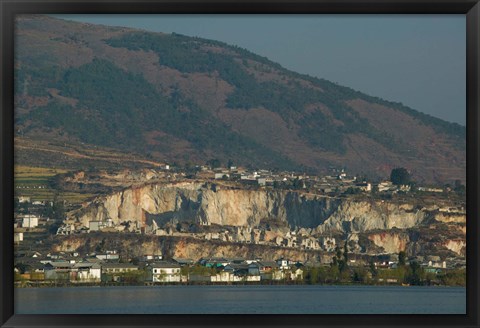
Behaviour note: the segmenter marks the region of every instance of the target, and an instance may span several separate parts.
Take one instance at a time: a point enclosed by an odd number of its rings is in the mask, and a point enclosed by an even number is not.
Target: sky
[[[448,121],[465,125],[466,117],[466,21],[464,15],[155,15],[51,15],[59,18],[106,25],[130,27],[159,32],[176,33],[221,41],[244,48],[266,57],[288,69],[328,80],[383,99],[402,103],[414,109]]]

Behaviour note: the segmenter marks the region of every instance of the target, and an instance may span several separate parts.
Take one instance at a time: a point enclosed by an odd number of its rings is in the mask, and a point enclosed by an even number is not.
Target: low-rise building
[[[183,266],[193,265],[194,263],[195,262],[191,259],[187,258],[173,258],[174,261],[182,267]]]
[[[283,275],[276,262],[274,261],[259,261],[255,262],[252,262],[249,266],[249,272],[254,275],[255,275],[257,270],[256,267],[257,267],[260,274],[262,280],[278,280],[283,279]]]
[[[111,261],[115,261],[119,260],[119,253],[118,255],[116,251],[107,251],[103,254],[97,254],[96,257],[97,258],[101,260],[106,260],[106,261],[110,260]]]
[[[21,203],[29,203],[30,201],[30,197],[24,196],[19,196],[18,198],[18,202]]]
[[[97,263],[82,262],[80,263],[76,263],[72,265],[70,277],[71,281],[84,282],[101,282],[101,265]]]
[[[57,262],[49,262],[44,266],[45,280],[65,281],[70,281],[70,273],[73,266],[73,264],[69,262],[65,261],[59,261]]]
[[[23,232],[15,232],[14,235],[14,243],[18,243],[17,244],[21,242],[22,240],[23,242]]]
[[[24,216],[22,220],[22,227],[25,228],[34,228],[38,226],[38,224],[39,218],[36,216],[34,215],[28,214]]]
[[[149,279],[153,282],[181,282],[181,277],[180,266],[178,263],[174,263],[163,261],[154,263],[149,266]]]
[[[138,271],[138,267],[132,264],[128,263],[103,263],[101,266],[102,281],[110,282],[111,281],[116,282],[120,282],[125,275],[131,272]]]
[[[103,263],[101,267],[102,273],[103,274],[109,274],[130,272],[133,271],[138,270],[138,267],[130,263]]]

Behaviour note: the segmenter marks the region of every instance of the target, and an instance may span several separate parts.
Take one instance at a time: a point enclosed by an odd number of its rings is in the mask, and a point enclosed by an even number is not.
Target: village
[[[169,258],[165,260],[163,254],[148,254],[140,257],[124,259],[119,256],[118,250],[110,250],[100,253],[80,254],[76,251],[56,253],[35,251],[35,245],[40,246],[45,240],[35,240],[29,248],[21,247],[26,236],[63,236],[94,233],[119,233],[118,229],[110,220],[100,221],[91,220],[87,226],[79,226],[63,218],[60,223],[48,214],[55,205],[52,201],[22,196],[22,185],[17,185],[17,207],[14,220],[15,265],[16,285],[21,286],[97,284],[150,284],[179,283],[183,284],[240,283],[312,283],[311,270],[330,270],[342,255],[332,256],[344,247],[342,239],[331,236],[314,237],[310,228],[296,228],[278,236],[269,236],[272,230],[267,227],[234,227],[228,226],[208,227],[204,230],[191,231],[180,224],[149,228],[133,225],[128,232],[142,234],[172,237],[186,237],[212,241],[254,244],[324,252],[329,255],[317,261],[305,262],[295,259],[264,260],[260,258],[203,258],[193,259]],[[411,184],[387,180],[372,182],[366,179],[348,175],[344,169],[332,169],[333,175],[315,176],[290,172],[274,172],[267,170],[250,170],[238,168],[232,165],[228,168],[212,168],[216,165],[180,169],[165,165],[160,169],[145,169],[139,172],[126,171],[121,174],[104,174],[101,182],[113,185],[117,182],[123,186],[127,183],[133,184],[146,181],[184,181],[193,179],[207,181],[216,187],[241,185],[245,188],[264,188],[296,190],[333,197],[348,197],[374,194],[381,198],[418,193],[434,195],[455,192],[454,187],[418,186],[413,190]],[[344,256],[344,262],[349,268],[345,281],[361,283],[387,283],[400,284],[406,280],[398,276],[399,254],[379,254],[375,256],[365,256],[351,253]],[[429,281],[440,282],[434,278],[445,276],[449,271],[464,270],[465,262],[457,258],[445,259],[435,255],[414,257],[407,260],[419,264],[424,275],[430,274]],[[88,173],[78,172],[65,178],[75,183],[87,181]],[[464,211],[464,208],[447,208],[438,208],[440,212]],[[338,283],[338,275],[325,278],[324,283]],[[63,202],[62,206],[66,208],[73,205]],[[410,265],[401,262],[401,266]]]
[[[98,285],[145,285],[168,284],[217,284],[246,283],[271,284],[314,283],[319,281],[312,281],[312,271],[325,269],[327,273],[324,283],[338,283],[335,271],[339,274],[347,268],[348,274],[343,274],[343,283],[396,284],[404,283],[404,278],[398,277],[398,269],[418,262],[405,263],[405,254],[378,257],[369,263],[359,257],[341,254],[330,264],[308,263],[282,258],[270,261],[260,259],[226,258],[221,257],[193,259],[179,258],[163,259],[162,255],[147,254],[130,262],[121,261],[118,253],[114,250],[99,254],[90,254],[82,257],[77,252],[69,253],[61,252],[57,254],[50,253],[45,255],[35,252],[29,255],[17,253],[17,263],[15,267],[15,283],[17,287],[24,287]],[[430,256],[419,266],[423,279],[428,278],[428,284],[441,284],[441,278],[456,270],[448,269],[445,262],[434,256]]]

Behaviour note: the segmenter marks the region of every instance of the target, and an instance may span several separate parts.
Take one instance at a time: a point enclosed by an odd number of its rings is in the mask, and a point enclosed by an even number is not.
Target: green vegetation
[[[110,282],[114,281],[119,282],[123,284],[143,284],[147,276],[147,272],[144,270],[133,270],[131,271],[123,272],[111,274],[105,274],[102,278],[102,280],[106,282]]]
[[[50,128],[60,128],[70,135],[77,137],[84,142],[97,145],[115,148],[120,146],[133,151],[149,152],[156,149],[154,145],[149,145],[144,142],[143,132],[147,131],[162,130],[173,136],[189,141],[196,149],[211,150],[240,162],[263,163],[275,164],[287,168],[294,168],[292,161],[261,145],[252,139],[229,130],[227,126],[214,119],[210,113],[181,96],[169,98],[161,95],[141,76],[125,72],[108,61],[97,59],[88,64],[67,70],[64,74],[62,80],[58,81],[56,87],[61,90],[63,96],[79,99],[79,102],[75,108],[57,101],[51,101],[45,106],[39,108],[29,115],[19,116],[19,124],[31,119],[35,122],[30,128],[46,126]],[[188,108],[187,112],[181,108]]]
[[[411,183],[410,176],[409,172],[404,168],[395,168],[391,170],[390,180],[391,182],[396,185],[406,185]]]
[[[368,267],[363,266],[349,267],[347,263],[348,255],[346,245],[343,252],[337,247],[336,253],[330,266],[312,267],[307,267],[304,276],[305,283],[310,284],[368,284],[372,285],[381,284],[424,285],[466,286],[466,273],[465,269],[438,269],[438,272],[427,270],[414,261],[411,261],[407,266],[405,252],[400,252],[397,267],[393,268],[377,268],[372,261]]]
[[[358,94],[359,98],[393,108],[400,111],[412,116],[426,126],[433,128],[436,132],[443,133],[447,134],[451,136],[457,137],[460,142],[459,145],[463,145],[463,147],[466,147],[466,127],[461,125],[457,123],[451,123],[424,113],[417,111],[406,106],[401,103],[387,101],[383,99],[376,97],[366,95],[359,92],[355,92]]]
[[[17,196],[23,196],[30,197],[31,201],[66,201],[70,203],[80,203],[94,196],[94,194],[88,193],[64,192],[59,193],[57,189],[52,186],[51,182],[55,177],[68,172],[67,170],[54,168],[35,167],[16,165],[14,171],[14,177],[15,191]]]
[[[65,68],[60,66],[58,47],[65,42],[90,47],[88,37],[77,31],[70,31],[61,35],[41,40],[42,48],[35,44],[28,47],[20,47],[15,73],[15,92],[18,97],[18,107],[22,109],[16,113],[15,124],[20,127],[16,133],[30,135],[40,132],[60,136],[61,141],[82,142],[90,145],[120,149],[157,160],[165,154],[183,162],[210,158],[214,153],[223,164],[230,160],[239,165],[267,166],[283,169],[298,169],[297,159],[287,157],[258,141],[235,130],[196,102],[179,87],[165,90],[163,85],[153,85],[137,72],[143,70],[138,68],[127,71],[104,59],[101,45],[94,49],[94,60],[78,67],[80,61],[71,60],[77,64]],[[385,128],[377,128],[345,102],[354,99],[362,99],[372,103],[384,105],[406,113],[435,131],[454,136],[453,142],[456,149],[465,149],[465,127],[437,119],[399,104],[372,97],[325,80],[289,71],[278,64],[241,48],[220,42],[180,35],[143,32],[129,32],[103,41],[112,47],[156,52],[160,65],[176,69],[184,75],[200,72],[228,83],[234,89],[227,94],[226,104],[228,108],[247,110],[262,107],[279,115],[302,140],[303,144],[338,155],[346,153],[351,135],[362,135],[372,139],[398,154],[412,156],[412,150],[401,137],[395,136]],[[35,165],[47,163],[50,157],[38,159],[40,151],[22,150],[21,159]],[[34,20],[27,20],[19,27],[25,30],[24,43],[32,36],[27,32],[40,28],[52,28]],[[80,165],[93,165],[87,158],[68,160],[58,152],[53,159],[71,168],[73,160]],[[40,183],[31,179],[28,184]],[[312,162],[312,166],[326,165]],[[272,76],[271,80],[258,78]],[[102,162],[108,168],[111,162]],[[301,158],[298,162],[308,162]]]
[[[394,269],[375,269],[363,267],[354,267],[342,272],[337,265],[306,268],[304,275],[304,282],[308,284],[366,284],[370,285],[387,284],[428,285],[466,286],[466,274],[465,269],[458,269],[445,271],[441,273],[437,273],[427,272],[417,264],[407,266],[400,266]]]
[[[311,82],[328,92],[302,86],[299,82],[291,81],[286,85],[275,82],[260,82],[246,70],[246,60],[239,62],[235,58],[247,58],[279,70],[284,76],[300,77],[263,58],[236,47],[232,47],[222,43],[184,36],[176,34],[168,35],[140,32],[135,32],[105,41],[113,47],[122,47],[132,50],[151,50],[156,52],[160,59],[160,64],[174,68],[184,73],[200,72],[207,73],[216,71],[222,79],[235,87],[234,92],[230,94],[227,100],[227,106],[231,108],[240,108],[247,109],[257,107],[263,107],[278,113],[287,122],[294,120],[302,127],[300,134],[309,144],[337,153],[344,153],[346,149],[344,142],[344,133],[362,133],[377,140],[388,147],[398,146],[399,142],[386,133],[378,130],[372,126],[356,112],[350,109],[343,101],[350,99],[350,93],[338,92],[339,87],[317,79]],[[308,114],[304,112],[307,104],[322,104],[328,106],[336,119],[346,123],[342,126],[333,125],[332,119],[318,110]],[[211,45],[218,45],[236,52],[236,55],[208,51],[204,48]]]

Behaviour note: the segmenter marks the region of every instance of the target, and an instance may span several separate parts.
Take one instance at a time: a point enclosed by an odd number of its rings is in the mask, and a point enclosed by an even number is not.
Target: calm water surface
[[[448,287],[353,286],[304,286],[171,286],[139,287],[135,286],[119,287],[32,288],[15,290],[15,313],[20,314],[179,314],[183,313],[196,314],[272,314],[276,313],[303,314],[466,314],[466,288]]]

